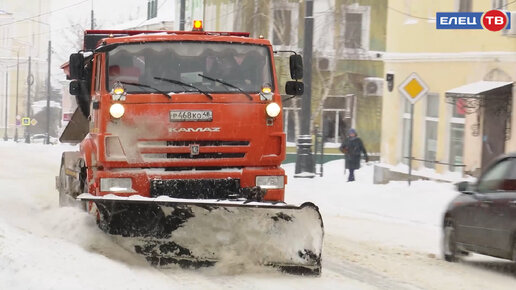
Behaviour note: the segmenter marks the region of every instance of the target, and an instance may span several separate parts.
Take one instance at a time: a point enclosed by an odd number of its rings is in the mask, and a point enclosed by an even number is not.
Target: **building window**
[[[450,120],[450,131],[449,164],[450,162],[449,169],[451,171],[462,171],[463,167],[455,165],[462,165],[463,163],[464,134],[465,114],[465,103],[464,99],[457,99],[453,107],[452,112],[452,116]]]
[[[346,6],[345,5],[342,12],[343,18],[340,36],[343,41],[340,45],[345,49],[353,50],[360,49],[369,50],[370,17],[370,6],[360,6],[357,4]]]
[[[431,168],[435,168],[435,163],[432,161],[436,161],[437,145],[437,139],[439,108],[439,95],[429,93],[426,97],[427,107],[426,107],[425,130],[425,167]]]
[[[403,97],[401,102],[402,102],[404,109],[402,116],[402,151],[401,162],[405,164],[408,164],[409,151],[409,145],[411,118],[411,103],[404,97]]]
[[[157,17],[157,8],[158,8],[157,4],[158,0],[149,0],[147,3],[147,19],[151,19]]]
[[[345,31],[344,40],[346,48],[362,48],[362,14],[356,13],[346,13],[345,20],[346,18],[345,25]]]
[[[344,96],[330,96],[325,99],[323,106],[322,121],[321,119],[323,138],[323,142],[341,144],[346,136],[347,131],[351,128],[352,124],[353,96],[346,97]]]
[[[284,1],[274,1],[273,3],[271,27],[270,28],[270,35],[272,35],[272,45],[279,46],[288,47],[297,45],[297,32],[294,28],[298,26],[298,9],[299,3],[296,3]]]
[[[460,12],[471,12],[472,10],[472,0],[457,0],[456,4],[457,6],[457,11]]]
[[[501,10],[505,9],[507,5],[506,0],[492,0],[492,9],[496,9]]]

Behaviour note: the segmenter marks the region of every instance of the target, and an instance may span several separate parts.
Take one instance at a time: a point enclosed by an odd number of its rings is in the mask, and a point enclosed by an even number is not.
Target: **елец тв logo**
[[[436,12],[436,29],[486,29],[492,31],[499,31],[503,29],[510,29],[511,25],[510,18],[510,12],[505,12],[498,10],[491,10],[484,13],[480,12]]]

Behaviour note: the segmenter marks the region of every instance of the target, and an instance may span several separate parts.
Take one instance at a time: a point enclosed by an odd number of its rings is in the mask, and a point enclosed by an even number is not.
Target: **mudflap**
[[[94,202],[100,213],[98,223],[100,228],[105,232],[113,235],[122,246],[144,256],[153,265],[162,267],[171,264],[176,264],[188,268],[195,268],[211,266],[221,262],[240,263],[269,266],[277,268],[284,272],[305,275],[320,275],[323,236],[324,232],[322,219],[317,206],[309,202],[296,206],[278,203],[207,200],[189,200],[164,197],[152,198],[134,197],[124,198],[113,196],[98,197],[86,194],[77,197],[82,200]]]

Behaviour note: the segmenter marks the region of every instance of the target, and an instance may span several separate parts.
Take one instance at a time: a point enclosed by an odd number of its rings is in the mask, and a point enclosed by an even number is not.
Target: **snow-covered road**
[[[515,267],[511,262],[478,256],[474,256],[461,263],[452,264],[444,262],[439,255],[440,230],[439,225],[442,213],[447,203],[456,194],[450,184],[430,182],[414,182],[412,188],[401,182],[382,185],[372,185],[372,166],[367,166],[358,171],[356,183],[346,183],[343,177],[341,160],[326,164],[324,178],[306,179],[292,179],[294,164],[285,165],[290,178],[287,187],[287,201],[295,204],[309,200],[319,205],[325,224],[325,237],[323,253],[323,274],[320,278],[292,276],[262,269],[253,269],[240,264],[219,266],[198,271],[175,269],[157,269],[150,266],[140,257],[126,251],[98,229],[92,217],[75,208],[58,208],[57,193],[54,187],[54,177],[58,172],[61,152],[73,148],[65,145],[52,146],[19,144],[0,141],[0,254],[0,289],[220,289],[224,288],[243,289],[513,289],[516,277],[512,273]]]

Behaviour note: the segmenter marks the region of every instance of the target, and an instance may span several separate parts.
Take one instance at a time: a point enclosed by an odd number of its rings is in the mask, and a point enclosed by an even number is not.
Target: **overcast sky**
[[[107,29],[131,20],[140,19],[145,20],[147,0],[46,0],[40,1],[49,1],[50,5],[49,10],[52,11],[48,18],[51,25],[53,54],[52,57],[53,76],[57,78],[62,77],[59,66],[68,60],[70,54],[77,51],[80,40],[78,35],[84,29],[90,29],[91,21],[91,11],[93,7],[96,25],[96,28]],[[162,0],[158,3],[161,5],[165,2],[176,0]],[[42,11],[43,14],[48,11]],[[8,0],[11,1],[19,1],[17,0]]]

